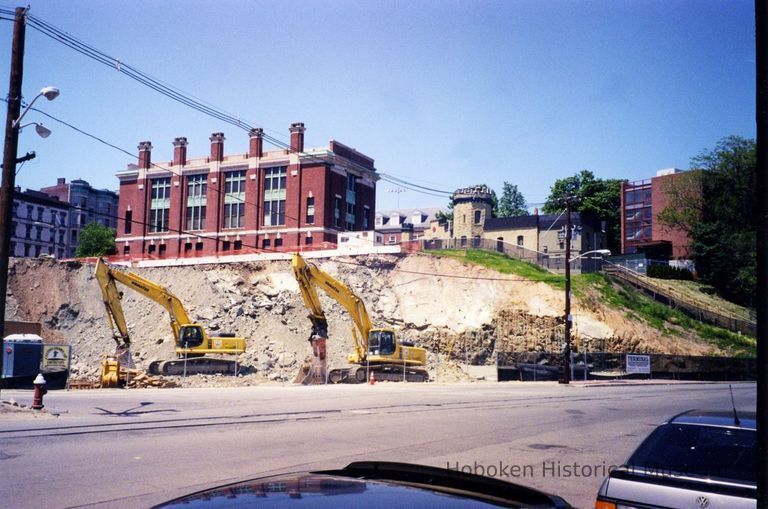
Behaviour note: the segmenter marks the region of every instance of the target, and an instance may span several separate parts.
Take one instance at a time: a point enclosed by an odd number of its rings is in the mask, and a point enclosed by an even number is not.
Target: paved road
[[[665,418],[689,408],[731,408],[727,384],[702,384],[597,386],[518,383],[482,383],[453,385],[380,383],[374,386],[281,387],[277,386],[230,389],[123,390],[52,392],[46,397],[47,408],[59,417],[12,419],[0,413],[0,503],[5,507],[142,507],[209,485],[279,472],[341,467],[352,461],[366,459],[401,461],[464,468],[531,485],[560,495],[578,507],[590,507],[607,468],[624,460],[643,437]],[[733,384],[737,406],[744,410],[755,410],[755,384]],[[31,392],[3,390],[2,397],[29,403]]]

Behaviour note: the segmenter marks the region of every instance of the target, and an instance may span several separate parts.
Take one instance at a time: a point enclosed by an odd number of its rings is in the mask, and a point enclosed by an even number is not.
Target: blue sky
[[[500,191],[504,180],[517,184],[530,203],[544,202],[554,181],[588,168],[601,178],[643,179],[667,167],[688,168],[690,158],[730,134],[755,137],[754,17],[752,0],[460,1],[130,1],[31,1],[31,13],[112,56],[287,140],[289,123],[301,120],[307,126],[306,146],[325,146],[331,137],[374,157],[378,169],[418,184],[446,190],[483,182]],[[224,131],[226,153],[247,152],[247,133],[179,105],[118,73],[81,55],[28,27],[24,77],[25,96],[31,98],[45,85],[59,86],[62,95],[53,102],[38,102],[35,106],[135,154],[138,141],[151,140],[155,163],[172,159],[172,138],[187,136],[190,157],[208,155],[210,133]],[[118,188],[115,173],[136,160],[32,112],[25,121],[41,121],[55,132],[43,141],[29,128],[20,137],[19,154],[33,149],[39,157],[21,167],[16,184],[35,189],[55,183],[56,177],[84,178],[97,187]],[[378,208],[444,206],[447,200],[410,191],[395,193],[393,184],[379,182]],[[7,92],[12,23],[0,20],[0,82]],[[4,8],[16,6],[0,0]]]

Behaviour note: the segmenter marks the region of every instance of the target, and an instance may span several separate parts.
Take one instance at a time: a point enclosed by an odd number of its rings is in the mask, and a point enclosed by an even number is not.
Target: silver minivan
[[[612,471],[600,487],[594,509],[651,509],[658,508],[725,509],[756,508],[756,486],[757,468],[755,412],[738,414],[734,411],[701,411],[691,410],[673,417],[654,430],[640,445],[623,466]]]

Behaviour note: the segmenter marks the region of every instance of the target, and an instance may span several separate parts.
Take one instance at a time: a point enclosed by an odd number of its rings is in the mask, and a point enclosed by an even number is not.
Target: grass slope
[[[681,329],[689,331],[725,350],[729,350],[736,356],[754,357],[756,353],[756,342],[754,338],[702,323],[689,317],[680,311],[669,307],[652,299],[630,287],[612,282],[608,277],[602,274],[580,274],[571,276],[572,292],[580,297],[597,294],[602,303],[625,312],[629,318],[643,321],[666,334],[679,336]],[[543,282],[564,291],[565,281],[564,275],[554,274],[534,264],[511,258],[500,253],[470,249],[468,250],[452,250],[428,251],[427,254],[438,257],[454,258],[463,262],[479,265],[506,274],[512,274],[532,281]]]

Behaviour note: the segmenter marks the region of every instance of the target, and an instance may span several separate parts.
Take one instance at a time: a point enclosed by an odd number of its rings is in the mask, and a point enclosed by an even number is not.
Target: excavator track
[[[366,383],[369,379],[370,374],[372,372],[376,381],[389,381],[400,382],[404,381],[418,383],[426,382],[430,379],[428,373],[424,368],[405,366],[405,377],[403,371],[403,364],[392,364],[380,364],[369,366],[367,371],[365,366],[355,366],[347,368],[333,369],[329,372],[328,379],[330,383],[340,383],[355,384]]]
[[[235,375],[237,371],[237,362],[229,360],[209,358],[205,357],[194,357],[186,360],[186,369],[184,359],[180,359],[151,362],[149,366],[149,373],[153,375],[161,375],[180,376],[185,375],[208,374],[220,374]]]

